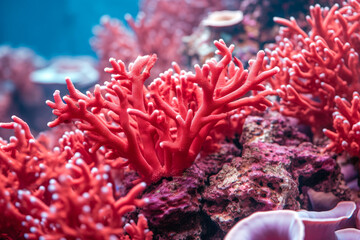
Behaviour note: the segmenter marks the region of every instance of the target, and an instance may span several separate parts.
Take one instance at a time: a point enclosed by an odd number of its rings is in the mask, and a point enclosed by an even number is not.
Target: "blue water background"
[[[100,17],[106,14],[124,21],[124,14],[129,13],[135,17],[138,11],[138,1],[134,0],[32,0],[0,0],[0,45],[7,44],[13,47],[25,46],[34,50],[37,54],[49,59],[49,58],[60,55],[95,55],[89,44],[89,40],[92,35],[92,27],[99,23]]]

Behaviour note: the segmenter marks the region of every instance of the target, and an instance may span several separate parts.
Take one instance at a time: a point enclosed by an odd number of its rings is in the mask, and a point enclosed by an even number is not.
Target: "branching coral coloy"
[[[282,100],[276,108],[284,115],[296,117],[302,122],[311,126],[314,134],[318,134],[320,129],[331,126],[331,116],[334,111],[335,105],[334,99],[336,95],[350,100],[353,91],[359,88],[359,39],[360,34],[359,15],[360,9],[358,1],[347,1],[341,8],[337,3],[331,8],[322,8],[318,5],[310,8],[310,15],[307,19],[312,29],[308,34],[301,29],[294,18],[289,20],[278,18],[273,19],[278,23],[284,26],[277,37],[277,43],[271,46],[272,50],[266,50],[270,62],[269,67],[277,66],[282,70],[271,82],[272,88],[277,89]]]
[[[333,151],[337,153],[340,153],[344,151],[348,152],[352,156],[360,157],[360,98],[358,92],[354,92],[351,104],[345,99],[341,99],[338,95],[335,99],[336,104],[337,108],[333,115],[333,125],[334,131],[327,129],[323,130],[324,134],[331,140],[331,143],[327,145],[326,150]]]
[[[237,109],[250,106],[262,111],[272,104],[265,97],[276,92],[266,89],[261,83],[279,71],[275,68],[261,72],[265,53],[260,51],[256,59],[252,64],[249,71],[244,70],[240,61],[232,57],[233,46],[227,47],[222,40],[215,42],[219,55],[223,58],[219,61],[212,59],[202,66],[195,66],[195,73],[181,71],[177,64],[173,64],[175,70],[169,70],[153,81],[148,88],[144,87],[144,82],[150,75],[150,71],[156,60],[156,55],[138,57],[127,71],[123,62],[110,59],[112,67],[104,70],[112,74],[112,80],[103,86],[96,86],[93,94],[89,92],[85,95],[76,90],[70,80],[66,79],[70,95],[64,97],[63,102],[58,91],[54,95],[55,102],[48,101],[47,104],[54,109],[53,113],[59,117],[49,124],[50,128],[56,126],[63,122],[78,120],[75,125],[97,144],[90,150],[94,152],[103,145],[107,150],[106,158],[124,158],[128,160],[125,164],[136,170],[145,181],[155,182],[162,178],[181,174],[194,161],[211,129],[221,120],[229,116]],[[243,96],[250,91],[255,91],[257,95],[249,97]]]

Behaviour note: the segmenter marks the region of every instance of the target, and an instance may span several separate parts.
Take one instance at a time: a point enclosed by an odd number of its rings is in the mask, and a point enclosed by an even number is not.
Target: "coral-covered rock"
[[[143,212],[150,224],[154,228],[156,239],[200,239],[201,234],[203,236],[210,231],[211,223],[207,216],[201,212],[202,205],[201,194],[205,184],[208,180],[208,176],[217,173],[225,163],[230,162],[235,156],[240,156],[241,152],[234,144],[225,144],[221,145],[219,151],[204,157],[197,159],[192,167],[187,170],[181,177],[175,177],[171,180],[165,179],[158,183],[151,185],[149,190],[143,196],[150,200]]]
[[[238,220],[248,216],[253,212],[265,210],[286,209],[297,210],[301,207],[307,209],[311,208],[307,191],[310,187],[317,191],[330,193],[340,200],[350,200],[350,194],[345,184],[338,165],[331,155],[322,153],[318,147],[307,141],[307,137],[293,126],[291,120],[276,114],[269,113],[263,117],[257,116],[249,117],[246,122],[240,142],[243,146],[242,156],[234,158],[230,164],[224,165],[221,171],[210,178],[210,186],[205,189],[202,196],[205,202],[203,208],[213,221],[217,223],[222,231],[226,232]]]
[[[240,140],[241,145],[246,143],[254,147],[256,146],[249,142],[277,143],[275,145],[257,144],[256,149],[250,154],[261,155],[256,157],[262,159],[271,156],[275,159],[282,158],[282,164],[291,163],[289,171],[294,178],[297,179],[301,193],[306,190],[300,188],[309,187],[321,192],[331,192],[342,200],[349,200],[349,193],[344,181],[338,165],[332,155],[321,152],[321,148],[310,143],[310,138],[296,128],[296,119],[285,117],[275,112],[268,112],[263,117],[257,116],[249,116],[245,122],[242,136]],[[307,197],[306,193],[303,197],[301,194],[301,205],[304,207],[308,206]],[[282,148],[276,145],[289,146],[286,148]],[[277,158],[271,155],[277,154]],[[273,152],[275,147],[277,152]],[[284,159],[285,154],[287,159]]]
[[[189,169],[189,171],[195,171],[195,169],[197,169],[203,171],[207,175],[205,176],[210,176],[219,172],[224,164],[227,163],[231,162],[231,161],[234,157],[241,156],[242,152],[235,144],[229,143],[221,143],[219,149],[215,152],[211,154],[204,157],[200,158],[196,161],[195,160],[194,166]]]
[[[151,224],[157,227],[163,228],[172,225],[176,222],[176,224],[185,223],[186,217],[198,213],[200,208],[200,196],[196,191],[202,182],[190,175],[189,177],[180,178],[176,178],[171,181],[165,179],[149,193],[145,194],[145,197],[149,198],[149,204],[145,211],[145,215],[150,218]]]
[[[248,216],[254,212],[259,211],[279,209],[299,209],[299,204],[296,199],[299,195],[296,181],[292,177],[285,167],[291,165],[288,156],[283,150],[285,147],[279,147],[279,154],[276,148],[273,148],[274,153],[270,155],[266,152],[258,151],[262,146],[259,148],[249,145],[244,147],[244,153],[242,157],[234,158],[231,164],[226,164],[218,174],[210,178],[210,186],[204,190],[203,197],[206,201],[204,208],[205,212],[210,215],[211,219],[219,224],[220,228],[226,233],[234,224],[238,220]],[[285,164],[281,164],[283,159],[285,159]],[[264,143],[258,143],[260,146]],[[267,144],[268,147],[273,145]],[[255,155],[251,154],[256,151]]]
[[[348,188],[345,184],[345,182],[339,166],[335,159],[330,155],[321,153],[320,150],[310,143],[303,143],[298,148],[292,160],[291,172],[293,177],[297,179],[300,190],[305,193],[301,197],[301,203],[303,208],[308,209],[310,206],[308,195],[306,189],[310,187],[316,191],[330,193],[342,200],[350,200],[350,192]]]
[[[276,143],[280,145],[291,146],[296,146],[303,142],[309,141],[309,137],[304,134],[297,129],[295,119],[285,117],[280,114],[276,112],[270,112],[266,113],[265,117],[255,116],[249,116],[245,121],[242,135],[240,141],[243,144],[252,141],[259,141],[263,142]]]

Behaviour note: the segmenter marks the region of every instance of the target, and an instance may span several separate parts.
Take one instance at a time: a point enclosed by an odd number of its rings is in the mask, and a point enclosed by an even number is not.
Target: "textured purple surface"
[[[270,144],[255,143],[248,145],[244,145],[244,152],[242,157],[234,158],[230,165],[225,165],[221,171],[216,175],[210,178],[210,186],[205,189],[203,196],[206,201],[204,209],[211,217],[211,219],[217,223],[224,232],[228,231],[238,220],[248,216],[254,212],[259,211],[279,209],[299,209],[299,204],[296,200],[299,194],[296,182],[293,180],[291,174],[283,167],[289,164],[289,160],[286,155],[277,154],[276,149],[274,149],[272,155],[265,157],[264,156],[269,154],[266,148]],[[264,149],[256,149],[257,145]],[[282,158],[285,160],[282,164]]]
[[[172,179],[164,179],[159,183],[150,186],[150,190],[143,196],[149,198],[150,202],[145,208],[143,213],[146,217],[151,225],[156,229],[155,235],[157,234],[157,239],[196,239],[210,231],[205,224],[207,216],[202,213],[202,198],[201,193],[208,180],[208,176],[218,172],[225,163],[230,161],[234,156],[242,154],[233,144],[222,144],[218,152],[211,154],[206,157],[198,159],[193,166],[189,169],[180,177],[175,177]]]

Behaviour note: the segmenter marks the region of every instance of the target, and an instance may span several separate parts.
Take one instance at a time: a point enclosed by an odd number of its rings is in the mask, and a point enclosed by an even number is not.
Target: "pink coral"
[[[31,50],[25,47],[21,48],[11,48],[8,46],[0,46],[0,82],[9,81],[15,88],[24,104],[36,104],[41,98],[41,92],[36,88],[34,83],[30,80],[30,74],[44,64],[42,59],[38,56]],[[35,93],[36,98],[30,93]],[[28,97],[32,95],[32,98]]]
[[[92,47],[95,51],[99,59],[99,63],[98,65],[100,76],[100,84],[107,80],[107,74],[105,74],[103,70],[108,64],[108,59],[113,58],[120,59],[127,64],[131,62],[139,53],[139,49],[134,36],[119,20],[112,18],[108,16],[103,16],[100,21],[100,25],[94,27],[93,29],[94,37],[90,39],[90,43]]]
[[[43,92],[38,88],[37,88],[35,83],[31,81],[31,73],[44,65],[44,60],[38,56],[31,50],[25,47],[17,48],[13,48],[6,46],[0,46],[0,121],[9,121],[12,114],[21,114],[23,118],[26,118],[30,125],[34,125],[34,121],[33,116],[30,116],[29,112],[36,110],[40,102],[42,103]],[[11,136],[11,132],[0,128],[0,135],[4,137],[7,136]]]

